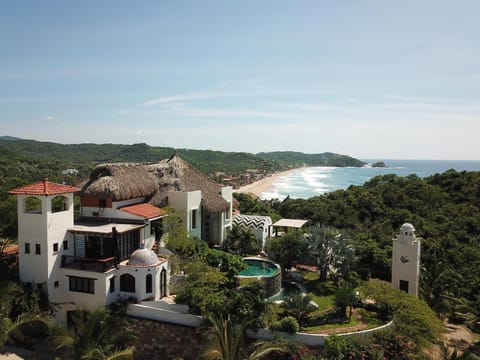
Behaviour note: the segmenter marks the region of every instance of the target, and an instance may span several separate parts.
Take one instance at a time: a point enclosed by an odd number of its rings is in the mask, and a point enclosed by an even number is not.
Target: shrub
[[[294,317],[290,316],[286,316],[279,321],[279,330],[282,331],[286,332],[292,335],[298,332],[299,330],[299,326],[298,322]]]
[[[346,338],[343,336],[331,335],[326,337],[322,355],[326,359],[345,359],[345,352],[347,345]]]

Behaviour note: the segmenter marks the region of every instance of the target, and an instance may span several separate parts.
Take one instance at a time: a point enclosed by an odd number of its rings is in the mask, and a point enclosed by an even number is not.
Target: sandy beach
[[[296,169],[292,169],[271,174],[265,178],[247,185],[243,186],[238,189],[234,190],[234,192],[241,193],[248,193],[258,196],[256,197],[261,197],[261,194],[271,189],[273,185],[280,177],[288,175],[299,170],[297,167]]]

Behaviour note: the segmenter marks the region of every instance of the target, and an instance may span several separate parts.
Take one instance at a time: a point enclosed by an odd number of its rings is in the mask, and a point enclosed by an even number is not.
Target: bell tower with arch
[[[418,296],[418,290],[420,270],[420,252],[421,238],[417,238],[415,234],[415,229],[412,224],[406,223],[400,227],[400,234],[393,239],[392,258],[392,286],[413,295]]]
[[[17,196],[18,230],[19,260],[19,269],[20,281],[25,284],[29,284],[35,288],[46,287],[45,289],[48,293],[51,301],[55,301],[57,297],[55,291],[58,286],[58,279],[62,253],[68,253],[73,244],[69,244],[68,229],[74,225],[74,205],[73,194],[81,190],[75,187],[51,182],[46,179],[45,180],[11,190],[9,194]]]

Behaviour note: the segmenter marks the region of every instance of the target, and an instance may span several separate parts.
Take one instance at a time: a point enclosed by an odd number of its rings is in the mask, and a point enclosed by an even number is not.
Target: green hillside
[[[16,237],[16,206],[13,197],[7,195],[8,191],[15,187],[47,178],[53,181],[74,185],[87,176],[97,164],[109,162],[156,162],[173,154],[175,149],[166,147],[153,147],[146,144],[123,145],[119,144],[73,144],[67,145],[49,142],[21,139],[4,135],[0,140],[0,236]],[[184,159],[206,174],[213,174],[220,172],[233,175],[237,175],[246,172],[249,168],[269,173],[299,165],[325,165],[340,166],[344,164],[350,166],[358,166],[361,162],[347,156],[328,153],[315,155],[298,153],[268,153],[256,154],[240,152],[227,152],[203,150],[177,149],[177,153]],[[71,174],[62,174],[65,169],[74,169],[79,172]],[[341,164],[334,159],[342,159]],[[318,159],[325,159],[321,163]]]
[[[143,143],[130,145],[114,144],[75,144],[67,145],[49,142],[44,142],[6,137],[0,137],[0,147],[12,154],[40,163],[54,161],[65,168],[93,168],[95,164],[109,162],[156,162],[172,154],[176,150],[166,147],[154,147]],[[271,172],[297,166],[363,166],[362,162],[349,156],[330,153],[316,154],[305,154],[298,152],[277,152],[256,154],[241,152],[228,152],[205,150],[177,149],[178,154],[187,161],[205,173],[223,172],[235,175],[242,173],[249,169],[256,169],[266,172]]]
[[[303,166],[304,164],[308,166],[326,166],[347,167],[345,166],[354,167],[360,167],[366,164],[359,160],[346,155],[342,155],[328,152],[319,154],[306,154],[299,152],[285,151],[283,152],[277,152],[259,153],[258,156],[269,160],[276,161],[285,166]]]

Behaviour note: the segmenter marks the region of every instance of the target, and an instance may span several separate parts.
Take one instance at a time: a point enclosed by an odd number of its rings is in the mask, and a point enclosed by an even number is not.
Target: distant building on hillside
[[[420,270],[420,256],[421,238],[417,238],[415,234],[415,229],[412,224],[406,223],[400,227],[400,234],[393,239],[392,260],[392,286],[413,295],[418,296],[418,290]]]
[[[62,171],[62,174],[65,175],[77,175],[79,171],[77,169],[69,168],[70,169],[66,169]]]

